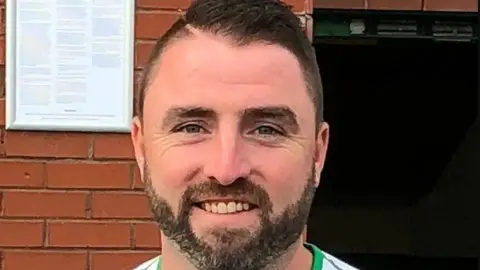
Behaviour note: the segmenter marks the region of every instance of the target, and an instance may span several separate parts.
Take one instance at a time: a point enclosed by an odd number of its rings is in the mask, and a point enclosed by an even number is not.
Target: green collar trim
[[[324,255],[322,251],[316,246],[312,244],[306,243],[304,243],[304,247],[305,247],[310,250],[313,256],[313,261],[311,270],[322,270],[323,268]]]

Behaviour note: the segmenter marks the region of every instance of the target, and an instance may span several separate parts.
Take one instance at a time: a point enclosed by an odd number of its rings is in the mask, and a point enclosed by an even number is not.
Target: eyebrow
[[[273,121],[281,122],[290,132],[297,133],[299,130],[299,125],[296,114],[287,106],[263,106],[261,107],[254,107],[248,108],[241,112],[240,113],[243,124],[253,122],[260,120],[270,119]],[[166,128],[182,120],[195,119],[206,119],[215,120],[217,117],[217,113],[211,109],[199,106],[188,106],[184,107],[172,107],[168,109],[162,121],[162,127]]]
[[[204,119],[206,118],[213,119],[216,117],[216,113],[212,110],[207,108],[196,106],[188,106],[186,107],[172,107],[168,109],[165,115],[162,120],[162,127],[167,127],[180,121],[186,119],[193,119],[191,118]]]
[[[274,121],[281,122],[290,132],[294,133],[298,133],[299,129],[299,125],[296,114],[287,106],[266,106],[264,107],[255,107],[246,109],[243,113],[242,121],[255,121],[261,119],[270,119]]]

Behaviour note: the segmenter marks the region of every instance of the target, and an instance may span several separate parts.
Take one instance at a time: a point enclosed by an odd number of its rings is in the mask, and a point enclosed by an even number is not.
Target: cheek
[[[254,161],[259,171],[262,175],[264,179],[262,181],[268,192],[274,208],[274,213],[280,213],[289,205],[298,201],[304,189],[310,170],[311,172],[312,161],[297,154],[287,151],[278,151],[277,153],[265,155],[257,155]]]
[[[199,168],[198,163],[202,158],[198,155],[192,154],[191,150],[187,151],[186,147],[173,147],[165,151],[163,148],[151,144],[146,153],[146,159],[153,188],[158,195],[167,201],[177,214],[179,203],[191,179]]]
[[[183,146],[177,146],[167,147],[160,143],[157,144],[153,143],[147,147],[146,156],[148,161],[148,165],[152,175],[152,183],[161,182],[165,186],[174,189],[183,188],[197,170],[200,166],[203,158],[201,155],[202,151],[193,145],[187,147]]]

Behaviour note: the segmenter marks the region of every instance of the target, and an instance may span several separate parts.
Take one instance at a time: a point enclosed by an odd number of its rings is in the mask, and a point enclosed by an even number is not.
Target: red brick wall
[[[57,269],[61,265],[73,270],[131,269],[135,265],[160,253],[159,234],[151,219],[151,215],[135,167],[129,135],[84,133],[14,132],[4,130],[4,83],[4,1],[0,0],[2,29],[0,35],[0,83],[0,174],[0,270],[22,270],[26,269],[45,270]],[[136,44],[135,69],[137,74],[146,60],[154,42],[178,16],[178,10],[187,7],[189,0],[137,0],[136,25]],[[290,0],[298,13],[311,13],[312,3],[308,0]]]

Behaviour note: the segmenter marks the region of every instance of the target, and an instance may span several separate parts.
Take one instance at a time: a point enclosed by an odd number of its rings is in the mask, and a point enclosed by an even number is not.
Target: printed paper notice
[[[130,1],[120,0],[16,0],[16,6],[16,78],[15,83],[17,95],[16,102],[16,117],[18,122],[51,122],[67,124],[72,123],[99,126],[125,122],[125,101],[131,93],[125,89],[131,89],[128,69],[132,69],[130,56],[131,37],[125,29],[130,29],[129,23],[132,19],[127,17]]]

